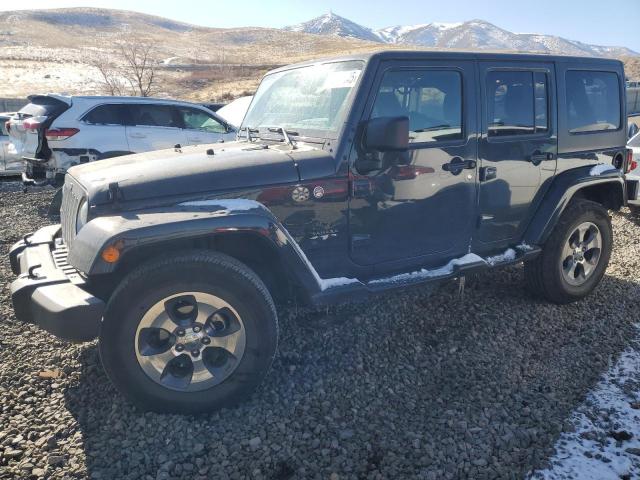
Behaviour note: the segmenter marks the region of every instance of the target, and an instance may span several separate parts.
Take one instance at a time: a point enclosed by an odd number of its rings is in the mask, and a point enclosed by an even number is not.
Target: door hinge
[[[496,178],[497,176],[497,168],[495,167],[481,167],[479,170],[479,178],[481,182],[486,181],[488,181]]]

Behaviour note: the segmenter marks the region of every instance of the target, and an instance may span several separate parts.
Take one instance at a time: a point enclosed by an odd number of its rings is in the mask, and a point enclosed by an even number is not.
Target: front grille
[[[80,284],[85,283],[83,279],[75,268],[68,263],[68,250],[67,246],[61,243],[59,238],[52,251],[52,258],[57,269],[62,270],[68,279],[75,284]]]
[[[60,215],[61,219],[62,234],[64,241],[67,246],[71,246],[76,234],[76,218],[80,204],[84,196],[82,188],[67,174],[63,188],[63,196]]]

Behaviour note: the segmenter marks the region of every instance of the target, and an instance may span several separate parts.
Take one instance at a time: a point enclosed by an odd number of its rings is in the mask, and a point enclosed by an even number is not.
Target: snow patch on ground
[[[602,174],[616,169],[613,165],[607,164],[596,164],[590,171],[590,175],[593,176],[599,176]]]
[[[550,459],[551,465],[548,469],[536,472],[529,476],[530,479],[562,480],[567,479],[592,480],[618,480],[622,478],[640,478],[640,358],[639,341],[637,337],[632,346],[623,353],[618,361],[603,377],[581,406],[572,414],[570,421],[576,428],[575,432],[563,433],[556,444],[556,455]],[[632,435],[631,439],[623,440],[625,431]],[[613,438],[614,433],[618,439]]]

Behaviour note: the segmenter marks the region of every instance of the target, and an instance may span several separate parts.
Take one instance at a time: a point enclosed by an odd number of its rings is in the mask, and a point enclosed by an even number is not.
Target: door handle
[[[132,133],[128,136],[130,136],[130,138],[138,138],[138,139],[142,138],[146,138],[146,135],[142,133]]]
[[[454,175],[459,175],[463,169],[475,169],[477,164],[476,160],[464,160],[459,157],[454,157],[450,162],[442,165],[442,169],[449,172]]]
[[[538,151],[534,151],[531,155],[529,159],[533,164],[537,166],[538,165],[544,161],[549,160],[553,160],[554,158],[554,154],[550,152],[544,153],[540,152],[542,151],[536,150]]]

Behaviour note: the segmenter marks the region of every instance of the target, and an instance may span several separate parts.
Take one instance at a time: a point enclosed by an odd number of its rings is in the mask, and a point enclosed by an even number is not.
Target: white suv
[[[7,124],[11,140],[17,153],[27,161],[27,171],[23,176],[25,183],[42,185],[48,183],[58,186],[63,182],[64,174],[71,166],[92,161],[124,155],[168,148],[180,145],[206,144],[235,139],[236,130],[221,118],[203,106],[186,102],[160,99],[131,97],[64,96],[48,94],[29,97],[30,103],[20,110]]]

